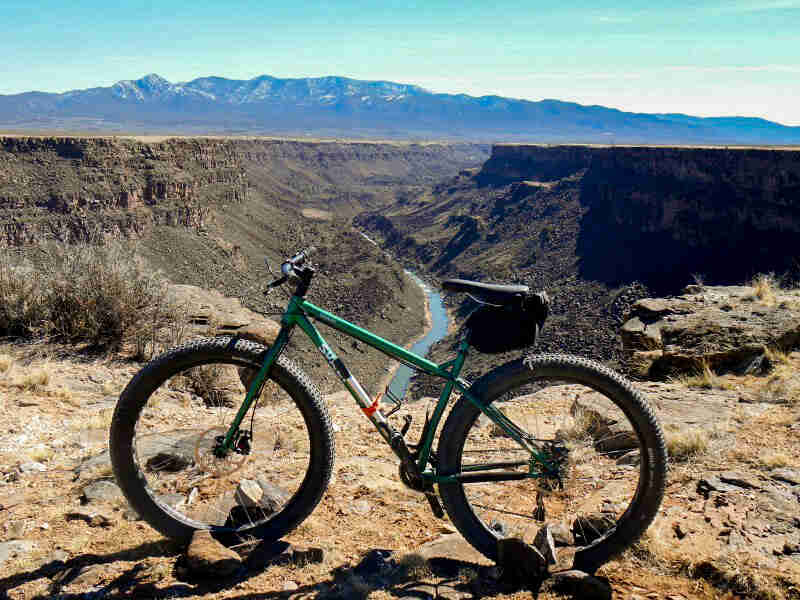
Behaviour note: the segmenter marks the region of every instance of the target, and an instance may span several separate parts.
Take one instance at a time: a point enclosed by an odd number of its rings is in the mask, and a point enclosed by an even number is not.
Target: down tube
[[[356,401],[362,411],[370,420],[385,440],[391,444],[392,431],[385,417],[378,408],[378,398],[373,400],[332,349],[311,322],[303,315],[298,315],[293,319],[296,323],[308,336],[323,356]]]

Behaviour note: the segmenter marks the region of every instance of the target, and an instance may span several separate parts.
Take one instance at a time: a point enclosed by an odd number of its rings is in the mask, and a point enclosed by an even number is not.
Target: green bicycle
[[[288,282],[297,285],[283,316],[280,333],[269,348],[235,336],[203,339],[179,346],[154,359],[135,375],[120,396],[110,429],[110,448],[115,478],[133,508],[157,530],[174,539],[188,540],[196,529],[208,529],[225,544],[248,538],[276,540],[294,529],[315,509],[330,480],[334,458],[334,435],[323,397],[302,370],[282,354],[296,326],[308,336],[400,461],[400,477],[406,486],[425,495],[437,517],[447,513],[455,526],[474,547],[491,559],[497,559],[497,539],[507,535],[524,536],[545,521],[568,531],[562,543],[575,545],[575,566],[593,569],[631,545],[649,525],[658,511],[665,485],[666,455],[663,433],[648,402],[624,378],[596,362],[566,355],[534,355],[504,364],[471,383],[459,377],[471,346],[491,353],[531,344],[547,313],[546,296],[531,294],[526,286],[503,286],[459,280],[443,281],[444,290],[468,293],[485,304],[468,319],[455,359],[438,365],[312,304],[305,297],[314,275],[305,250],[282,264],[282,276],[268,285],[270,289]],[[393,426],[378,401],[367,393],[311,321],[325,324],[413,368],[444,380],[441,395],[416,444],[406,440],[409,420],[398,430]],[[445,409],[453,396],[457,398],[440,432],[435,453],[432,447]]]

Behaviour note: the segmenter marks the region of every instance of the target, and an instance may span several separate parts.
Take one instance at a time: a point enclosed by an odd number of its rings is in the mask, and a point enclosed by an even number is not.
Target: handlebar
[[[275,280],[268,284],[268,288],[273,288],[287,282],[291,277],[295,276],[294,270],[297,268],[302,267],[311,255],[316,252],[316,248],[312,246],[299,252],[294,256],[282,263],[281,268],[281,272],[283,276]]]
[[[292,272],[294,268],[302,266],[305,262],[316,250],[316,248],[312,246],[298,253],[293,257],[284,262],[281,267],[281,272],[288,277]]]

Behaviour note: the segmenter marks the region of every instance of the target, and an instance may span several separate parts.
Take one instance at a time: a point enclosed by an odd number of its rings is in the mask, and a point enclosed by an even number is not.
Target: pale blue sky
[[[105,0],[58,1],[0,0],[0,95],[35,90],[55,92],[110,84],[155,72],[174,82],[210,75],[244,79],[263,74],[285,77],[334,75],[414,83],[436,92],[500,95],[533,100],[553,98],[643,112],[681,112],[703,116],[732,115],[758,116],[800,126],[800,0],[720,0],[676,1],[667,6],[651,1],[527,2],[523,0],[395,1],[338,0],[324,3],[221,0],[128,1],[118,6]]]

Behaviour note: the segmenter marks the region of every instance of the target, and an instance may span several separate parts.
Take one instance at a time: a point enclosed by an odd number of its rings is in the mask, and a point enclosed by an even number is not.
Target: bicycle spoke
[[[271,473],[274,480],[281,482],[280,501],[267,495],[278,493],[275,486],[262,491],[266,502],[282,504],[297,492],[310,465],[310,444],[304,418],[291,398],[278,386],[271,384],[268,405],[263,397],[256,399],[242,423],[242,428],[253,426],[250,453],[244,454],[231,450],[222,459],[213,454],[217,438],[225,435],[246,393],[233,366],[212,364],[181,371],[161,386],[177,393],[193,393],[193,399],[188,409],[179,403],[165,401],[162,394],[154,393],[137,421],[134,445],[146,487],[189,521],[208,526],[246,530],[257,526],[270,518],[275,511],[265,509],[257,498],[246,499],[235,491],[243,480],[255,482],[266,473]],[[171,497],[179,493],[186,499],[192,488],[199,486],[198,500],[193,504]],[[176,423],[192,423],[192,429],[176,428]]]

